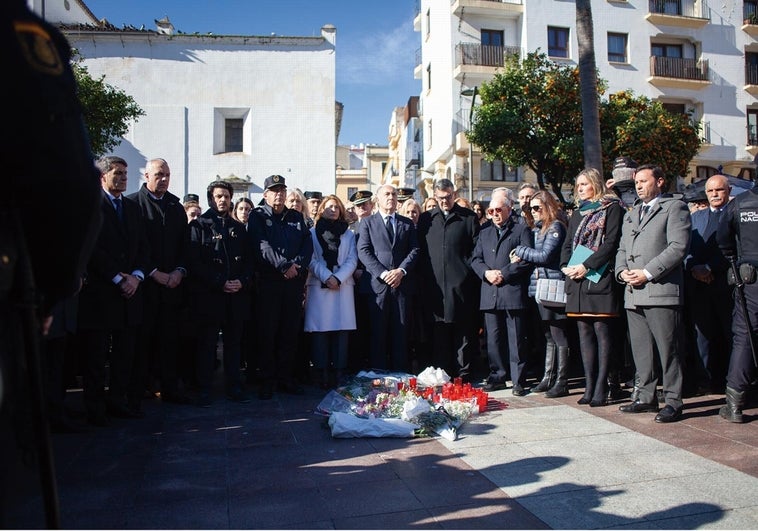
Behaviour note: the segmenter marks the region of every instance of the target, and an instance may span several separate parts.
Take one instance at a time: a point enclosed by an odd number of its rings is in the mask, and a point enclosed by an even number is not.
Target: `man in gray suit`
[[[666,182],[662,169],[652,165],[639,166],[635,176],[635,185],[640,201],[625,215],[620,245],[617,253],[615,274],[617,279],[626,285],[625,302],[633,356],[640,383],[639,397],[632,403],[620,406],[620,411],[626,413],[657,412],[658,408],[656,389],[658,382],[655,353],[657,349],[662,373],[662,383],[666,406],[655,418],[656,422],[666,423],[680,420],[682,411],[682,369],[679,350],[681,329],[683,296],[683,262],[689,246],[691,223],[689,210],[683,201],[663,195]]]

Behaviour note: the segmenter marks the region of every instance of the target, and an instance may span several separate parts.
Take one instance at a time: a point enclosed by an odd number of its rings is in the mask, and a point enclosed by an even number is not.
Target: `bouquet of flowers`
[[[462,385],[458,384],[457,392],[445,396],[444,389],[453,387],[444,371],[437,369],[426,381],[436,383],[443,382],[445,387],[427,387],[423,390],[416,387],[417,376],[396,373],[380,374],[359,374],[345,385],[329,393],[316,409],[318,413],[329,416],[329,424],[334,437],[432,436],[436,434],[452,441],[457,439],[458,428],[473,414],[479,412],[482,392],[478,390],[467,395],[463,391]],[[438,388],[444,391],[439,394],[435,392]]]

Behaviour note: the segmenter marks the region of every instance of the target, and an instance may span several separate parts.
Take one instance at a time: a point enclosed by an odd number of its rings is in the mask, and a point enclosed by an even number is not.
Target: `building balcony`
[[[457,43],[455,51],[455,57],[454,76],[457,80],[461,80],[465,77],[470,81],[470,76],[479,77],[483,80],[489,79],[496,73],[497,69],[504,66],[506,57],[510,55],[520,55],[520,48],[516,46],[500,46],[484,45],[477,43]]]
[[[453,14],[458,17],[463,17],[467,15],[487,16],[497,18],[517,18],[523,14],[524,9],[523,0],[451,0],[451,9]]]
[[[649,11],[645,19],[654,24],[690,28],[701,28],[710,22],[708,7],[704,0],[649,0]]]
[[[743,2],[743,20],[742,31],[752,36],[758,36],[758,9],[755,3]]]
[[[745,85],[743,89],[750,94],[758,96],[758,65],[752,64],[745,64]]]
[[[681,88],[699,90],[704,88],[710,85],[708,61],[692,59],[650,56],[650,77],[646,80],[653,85],[658,87]]]
[[[410,168],[414,166],[418,168],[423,166],[423,147],[422,142],[419,141],[409,142],[406,148],[405,161],[406,169]]]
[[[414,10],[415,8],[413,23],[414,31],[419,32],[421,31],[421,9],[420,0],[416,0]]]
[[[699,125],[699,135],[701,140],[704,145],[711,145],[711,131],[710,122],[708,121],[701,120],[698,125]]]

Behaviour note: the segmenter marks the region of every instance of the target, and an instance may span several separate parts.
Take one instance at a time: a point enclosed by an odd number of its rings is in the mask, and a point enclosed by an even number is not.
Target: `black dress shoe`
[[[524,396],[526,395],[528,391],[523,388],[522,386],[518,385],[514,385],[513,389],[512,390],[512,395],[515,396],[519,397]]]
[[[590,404],[591,400],[591,398],[585,395],[577,401],[577,404],[581,405],[585,405]]]
[[[625,413],[633,413],[654,412],[658,412],[659,408],[657,402],[651,403],[644,403],[637,400],[631,403],[619,406],[619,411]]]
[[[671,405],[667,405],[655,416],[655,422],[662,423],[666,423],[675,422],[681,419],[682,413],[682,408],[675,408]]]
[[[608,405],[608,401],[605,397],[601,399],[594,399],[589,402],[589,406],[592,407],[603,407]]]
[[[489,380],[481,388],[486,392],[490,392],[507,389],[507,385],[505,381],[498,380],[492,379],[494,380]]]

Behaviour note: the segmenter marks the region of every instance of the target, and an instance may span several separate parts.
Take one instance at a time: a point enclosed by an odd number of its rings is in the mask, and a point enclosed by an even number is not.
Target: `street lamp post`
[[[471,141],[467,139],[468,141],[468,174],[469,202],[473,202],[474,198],[473,185],[474,181],[473,176],[473,145]],[[472,123],[475,103],[478,92],[478,87],[476,86],[472,89],[468,89],[461,91],[461,95],[466,96],[471,96],[472,98],[467,129],[470,132]]]

